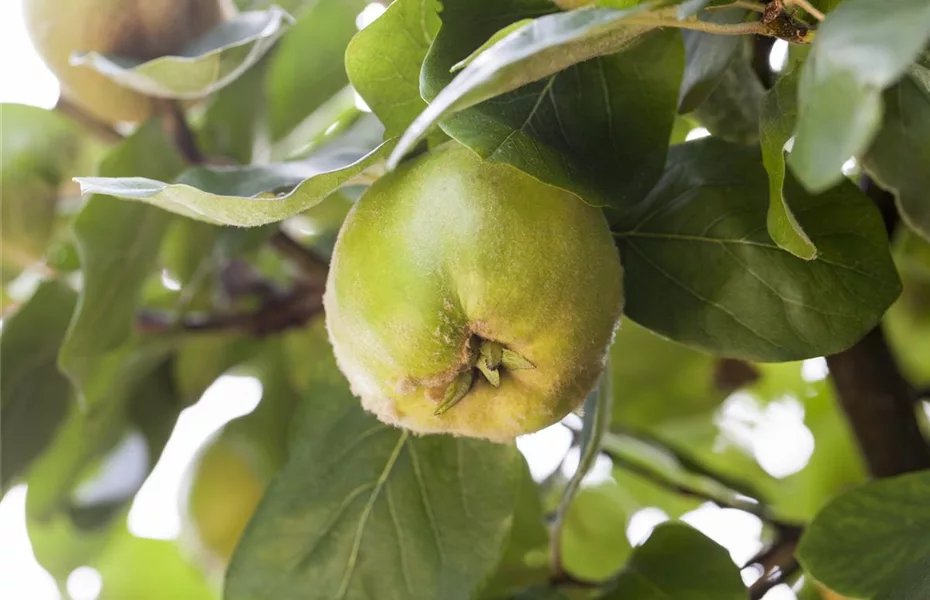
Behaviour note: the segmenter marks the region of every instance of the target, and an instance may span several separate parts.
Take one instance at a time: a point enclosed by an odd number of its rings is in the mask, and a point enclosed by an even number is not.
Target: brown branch
[[[754,72],[759,80],[766,89],[770,89],[775,83],[775,74],[772,70],[770,64],[770,57],[776,38],[765,36],[755,36],[752,38],[753,44],[753,53],[751,63]]]
[[[62,95],[59,99],[54,108],[55,111],[60,113],[79,125],[97,140],[107,144],[112,144],[121,142],[125,137],[108,124],[96,118],[85,111],[80,107],[68,100]]]
[[[900,372],[881,329],[877,327],[850,349],[826,358],[839,402],[851,426],[870,473],[875,477],[884,477],[930,468],[930,444],[922,435],[917,416],[917,393]],[[900,221],[893,195],[880,187],[870,177],[863,177],[859,187],[875,203],[882,215],[889,237],[893,235]]]
[[[172,138],[179,153],[190,163],[194,165],[199,165],[206,163],[206,158],[198,147],[195,137],[187,122],[183,108],[179,102],[172,100],[159,100],[157,104],[157,109],[162,118],[165,129]]]
[[[852,348],[826,358],[839,402],[852,428],[870,473],[875,477],[886,477],[917,470],[930,469],[930,444],[923,438],[916,414],[916,393],[900,373],[880,327],[874,329]]]
[[[328,263],[317,255],[310,249],[301,244],[279,229],[270,239],[269,242],[275,250],[291,262],[299,269],[301,280],[311,283],[321,288],[325,285],[329,268]]]
[[[262,337],[289,329],[301,327],[323,311],[322,291],[306,285],[297,285],[287,293],[274,297],[266,298],[261,307],[251,312],[222,315],[187,315],[180,319],[168,314],[159,312],[141,312],[137,317],[137,328],[144,333],[161,333],[171,331],[204,332],[229,331],[240,331],[256,337]]]
[[[803,531],[801,527],[787,526],[778,526],[776,530],[776,539],[773,544],[748,561],[744,568],[754,565],[761,567],[763,574],[750,586],[749,594],[750,600],[760,600],[774,587],[786,581],[800,569],[799,564],[794,555]]]

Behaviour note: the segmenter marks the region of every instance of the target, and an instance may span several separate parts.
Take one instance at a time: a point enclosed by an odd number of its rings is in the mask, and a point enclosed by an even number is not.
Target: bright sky
[[[254,409],[261,395],[261,387],[255,379],[226,376],[217,381],[199,403],[183,412],[161,459],[135,499],[129,517],[129,529],[138,536],[165,539],[176,538],[181,527],[177,501],[183,474],[199,447],[226,422]],[[803,423],[803,406],[789,398],[763,407],[747,395],[733,395],[723,407],[720,422],[727,434],[754,454],[764,469],[781,478],[802,469],[813,451],[814,440]],[[0,100],[52,108],[58,97],[58,83],[35,54],[25,32],[19,0],[1,0],[0,9]],[[62,596],[51,578],[36,562],[27,537],[24,519],[26,489],[23,485],[10,491],[0,502],[0,600],[62,600]],[[761,523],[753,516],[733,510],[723,510],[708,504],[687,515],[685,520],[728,548],[736,562],[745,561],[760,548]],[[528,458],[534,477],[540,480],[559,467],[562,456],[571,443],[569,429],[557,424],[541,432],[519,439],[518,446]],[[93,568],[79,568],[68,578],[64,599],[95,600],[102,584]],[[660,509],[646,508],[632,516],[626,533],[633,543],[643,543],[655,526],[668,518]],[[585,483],[610,481],[611,461],[602,458]],[[374,4],[361,13],[357,22],[360,29],[378,17],[384,9]],[[804,376],[811,380],[825,377],[824,366],[816,361],[805,362]],[[787,586],[778,586],[765,600],[792,600],[796,597]],[[568,475],[577,467],[577,451],[562,466]],[[784,62],[784,48],[779,47],[772,63]],[[706,135],[705,131],[695,131],[695,136]]]

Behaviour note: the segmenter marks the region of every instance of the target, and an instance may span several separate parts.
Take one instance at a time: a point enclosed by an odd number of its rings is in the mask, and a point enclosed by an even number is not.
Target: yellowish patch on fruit
[[[188,501],[187,516],[195,528],[199,540],[223,565],[227,564],[244,530],[261,499],[270,477],[250,454],[251,449],[221,437],[203,452],[196,467]]]
[[[568,192],[542,183],[510,166],[483,161],[468,148],[452,142],[408,162],[375,183],[349,213],[335,248],[325,298],[327,325],[337,360],[365,407],[384,421],[421,433],[449,433],[503,442],[550,425],[578,406],[595,384],[622,310],[622,269],[614,242],[602,213]]]
[[[234,9],[228,0],[24,0],[24,14],[28,32],[40,56],[60,81],[63,95],[100,120],[112,123],[122,121],[138,122],[144,119],[152,112],[153,103],[150,98],[118,85],[90,68],[70,66],[72,53],[93,51],[144,60],[175,53],[232,14]]]

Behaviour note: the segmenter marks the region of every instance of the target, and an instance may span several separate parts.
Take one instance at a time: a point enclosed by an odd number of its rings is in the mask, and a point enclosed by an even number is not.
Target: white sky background
[[[228,420],[253,410],[262,391],[253,378],[221,377],[198,404],[184,411],[160,462],[136,498],[129,517],[130,530],[136,535],[169,540],[177,536],[181,527],[177,501],[183,474],[199,447]],[[782,478],[804,467],[813,449],[814,440],[803,424],[803,407],[789,400],[762,408],[750,398],[736,395],[726,403],[720,414],[721,427],[743,442],[771,474]],[[33,51],[23,25],[20,0],[0,0],[0,102],[15,102],[51,108],[58,98],[58,84]],[[19,486],[0,501],[0,600],[58,600],[62,598],[50,576],[36,563],[26,532],[24,518],[26,488]],[[749,514],[720,509],[708,504],[686,516],[685,520],[727,547],[736,562],[746,561],[760,546],[761,523]],[[527,456],[534,476],[539,480],[558,468],[572,437],[567,429],[558,425],[519,440],[518,445]],[[95,600],[101,585],[93,569],[81,568],[71,575],[66,598],[77,600]],[[637,544],[645,540],[654,527],[667,518],[659,509],[647,508],[630,518],[628,537]],[[590,476],[588,483],[610,480],[611,464],[601,459]],[[792,600],[796,596],[784,585],[772,591],[766,600]],[[378,17],[382,11],[369,6],[358,19],[360,29]],[[811,380],[825,376],[819,362],[810,361],[804,367],[813,373]],[[570,473],[577,464],[577,450],[561,468]],[[784,61],[784,48],[777,46],[772,66]],[[694,131],[694,137],[707,134],[703,131]],[[786,453],[785,448],[795,448],[798,452]]]

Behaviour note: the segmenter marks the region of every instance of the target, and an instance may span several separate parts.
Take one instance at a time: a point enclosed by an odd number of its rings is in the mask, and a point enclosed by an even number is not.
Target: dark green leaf
[[[795,143],[788,164],[806,188],[813,192],[823,191],[843,180],[841,168],[846,160],[865,151],[881,125],[882,111],[882,90],[895,82],[907,69],[930,39],[930,4],[923,0],[899,0],[892,11],[883,0],[844,0],[828,17],[818,29],[813,47],[801,73],[798,120]]]
[[[797,71],[779,79],[773,88],[766,92],[762,102],[759,130],[763,162],[769,178],[769,203],[766,224],[769,235],[778,246],[805,260],[816,258],[817,250],[798,222],[783,193],[786,169],[785,162],[785,145],[792,136],[797,118]]]
[[[875,481],[841,495],[823,509],[806,530],[799,546],[798,558],[815,579],[841,594],[856,597],[870,597],[894,584],[910,566],[930,559],[930,502],[930,472],[921,472]]]
[[[0,414],[0,490],[6,489],[8,483],[19,477],[46,447],[66,413],[71,390],[68,380],[57,368],[56,358],[77,299],[77,294],[60,281],[46,281],[41,284],[31,298],[16,312],[4,321],[0,343]]]
[[[355,18],[367,3],[363,0],[320,0],[308,4],[300,13],[296,24],[282,39],[271,60],[265,84],[265,92],[268,98],[269,122],[272,139],[280,140],[348,83],[344,62],[346,48],[356,31]]]
[[[878,595],[875,600],[926,600],[930,585],[930,555],[928,557],[916,563],[907,569],[898,577],[896,581]]]
[[[745,600],[747,593],[742,583],[738,569],[731,559],[726,549],[689,526],[677,523],[670,523],[658,526],[645,544],[635,549],[625,569],[618,578],[614,590],[603,596],[602,600],[740,600]]]
[[[353,86],[386,127],[386,137],[399,136],[427,106],[420,94],[419,77],[421,64],[439,28],[438,0],[397,0],[390,5],[384,14],[354,37],[346,53],[346,70]]]
[[[680,91],[678,109],[683,114],[693,111],[706,99],[717,85],[744,41],[738,36],[715,35],[696,31],[683,31],[686,56],[686,63]],[[746,10],[737,9],[714,12],[707,20],[715,23],[730,24],[742,22],[746,16]],[[681,10],[687,8],[683,3]]]
[[[31,106],[12,104],[0,104],[0,121],[3,125],[0,135],[0,177],[3,187],[3,200],[0,205],[0,281],[9,281],[23,269],[42,259],[52,234],[55,220],[58,188],[79,154],[81,142],[78,129],[55,113]]]
[[[229,600],[263,598],[417,600],[468,600],[497,564],[509,529],[519,471],[519,455],[513,447],[444,436],[411,437],[409,433],[386,426],[363,411],[343,380],[339,383],[332,353],[313,367],[329,383],[321,387],[296,418],[298,425],[288,464],[271,485],[234,555],[226,577],[225,596]]]
[[[106,354],[118,348],[129,337],[134,321],[137,300],[143,283],[154,265],[163,236],[170,221],[170,215],[154,208],[95,195],[89,199],[74,220],[73,230],[82,265],[83,287],[78,306],[59,354],[59,365],[69,376],[89,408],[93,409],[87,388],[89,379],[106,370]],[[100,173],[109,176],[143,175],[172,179],[183,167],[182,160],[158,123],[150,122],[112,151],[100,166]]]
[[[496,571],[482,591],[480,598],[505,598],[518,591],[533,585],[541,585],[547,582],[549,575],[548,533],[546,527],[539,487],[533,479],[524,460],[516,498],[511,529],[501,560]]]
[[[760,361],[785,361],[834,353],[850,346],[873,327],[901,290],[890,255],[882,220],[873,205],[850,183],[816,197],[808,196],[789,178],[784,191],[791,204],[804,207],[795,214],[821,252],[816,260],[804,261],[778,248],[765,232],[769,184],[756,151],[709,139],[672,147],[664,177],[635,214],[626,214],[616,235],[625,266],[627,314],[637,322],[672,339],[725,356]]]
[[[277,6],[264,11],[241,12],[233,19],[214,28],[175,55],[163,56],[146,61],[92,52],[74,55],[72,65],[94,69],[119,84],[149,96],[176,99],[194,99],[206,96],[231,83],[259,60],[292,23],[292,18]]]
[[[434,85],[429,89],[430,105],[414,122],[403,136],[391,158],[392,167],[422,139],[434,125],[458,112],[531,83],[548,78],[569,67],[593,58],[617,52],[627,47],[638,37],[656,27],[659,21],[643,7],[621,10],[603,8],[547,14],[555,10],[554,4],[541,0],[513,0],[509,2],[460,0],[443,2],[442,20],[444,24],[436,43],[443,38],[442,44],[449,44],[449,32],[443,31],[449,27],[471,30],[451,32],[451,46],[439,46],[441,52],[456,54],[443,56],[442,61],[447,69],[468,56],[498,30],[507,27],[521,18],[533,19],[495,44],[473,60],[450,81],[444,81],[442,92]],[[469,44],[462,46],[462,35],[468,35]],[[543,98],[530,100],[529,107],[541,102]],[[436,51],[435,44],[429,55]]]
[[[901,216],[908,225],[926,238],[930,240],[930,167],[930,110],[930,88],[924,90],[913,75],[905,78],[885,93],[886,112],[884,122],[868,152],[863,159],[863,165],[883,186],[896,192]]]
[[[713,89],[701,105],[696,108],[693,115],[711,134],[722,139],[736,143],[754,145],[758,143],[761,103],[765,90],[751,65],[752,47],[748,40],[741,39],[735,55]]]
[[[461,112],[441,123],[445,132],[486,159],[511,164],[545,182],[572,190],[591,204],[618,206],[640,200],[656,182],[668,147],[683,63],[683,47],[676,31],[650,33],[622,52],[584,62],[543,80]],[[515,14],[510,4],[470,2],[445,3],[444,23],[426,59],[422,78],[425,98],[433,98],[452,79],[448,69],[497,29],[520,17],[540,12],[548,2],[524,3],[523,11]],[[643,62],[649,62],[650,69],[642,69]]]
[[[366,155],[354,148],[323,149],[304,161],[258,166],[232,167],[197,167],[188,171],[174,184],[143,177],[110,177],[78,178],[84,193],[104,194],[153,205],[168,211],[213,224],[254,227],[284,220],[318,204],[334,191],[371,171],[379,169],[394,143],[386,142]],[[138,210],[142,208],[139,204],[129,203]],[[157,211],[164,219],[168,214]],[[286,190],[277,195],[275,190]]]

